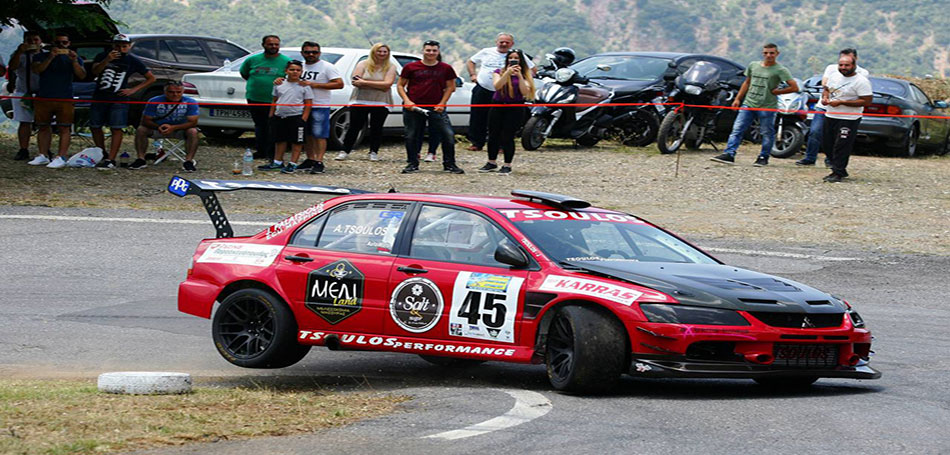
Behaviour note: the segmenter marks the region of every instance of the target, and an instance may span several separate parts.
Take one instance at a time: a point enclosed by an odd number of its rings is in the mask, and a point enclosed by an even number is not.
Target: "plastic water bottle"
[[[157,153],[159,153],[163,151],[163,141],[160,139],[155,139],[153,142],[153,146]]]
[[[130,163],[129,164],[130,155],[126,152],[122,152],[119,157],[119,166],[122,167],[128,167]]]
[[[253,175],[253,154],[250,148],[246,148],[243,157],[243,166],[241,174],[244,176],[249,176]]]

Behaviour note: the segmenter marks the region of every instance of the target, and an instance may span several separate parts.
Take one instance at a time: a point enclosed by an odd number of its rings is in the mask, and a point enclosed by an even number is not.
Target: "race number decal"
[[[523,278],[482,273],[460,272],[456,279],[453,290],[452,306],[449,315],[449,335],[454,336],[512,343],[514,342],[514,325],[518,304],[519,292],[524,280]]]

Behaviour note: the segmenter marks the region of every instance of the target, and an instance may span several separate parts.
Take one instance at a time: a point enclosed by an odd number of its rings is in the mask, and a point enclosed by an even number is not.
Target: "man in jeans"
[[[724,153],[711,158],[714,161],[727,164],[734,164],[736,152],[746,131],[754,119],[758,119],[762,141],[760,153],[753,166],[763,166],[767,165],[775,139],[774,120],[777,107],[777,95],[796,92],[800,89],[785,66],[776,62],[779,52],[777,45],[770,43],[763,46],[763,60],[759,62],[751,62],[744,72],[746,77],[732,105],[735,108],[749,108],[740,110],[736,118]],[[788,86],[783,89],[776,88],[784,81]]]
[[[255,126],[255,140],[257,152],[254,157],[260,159],[271,159],[274,154],[274,143],[270,136],[269,123],[269,116],[274,80],[284,75],[285,68],[290,59],[280,53],[280,38],[275,35],[265,35],[262,40],[263,53],[250,56],[244,61],[239,70],[241,77],[246,80],[246,99],[249,105],[249,110]]]
[[[804,159],[795,162],[796,165],[803,166],[810,166],[816,163],[818,154],[822,144],[824,117],[824,112],[827,107],[820,100],[814,107],[814,111],[821,111],[814,114],[810,124],[808,140]],[[827,65],[824,71],[821,82],[823,87],[825,87],[830,76],[838,72],[838,63]],[[857,49],[849,48],[839,51],[839,58],[846,55],[853,57],[854,61],[857,62]],[[866,77],[869,76],[869,72],[858,65],[856,68],[856,72]],[[827,152],[825,161],[826,167],[831,167],[831,161]]]
[[[838,72],[830,75],[822,93],[822,103],[827,106],[822,145],[831,161],[832,173],[822,179],[827,182],[836,183],[849,175],[846,169],[855,140],[865,106],[872,104],[873,94],[871,83],[866,77],[856,72],[857,62],[851,55],[841,55],[838,62]]]
[[[479,105],[493,104],[493,97],[495,90],[493,83],[492,74],[496,69],[504,68],[507,54],[514,44],[513,34],[503,32],[498,34],[496,38],[496,47],[490,47],[482,49],[471,57],[466,63],[466,67],[470,76],[470,80],[477,83],[472,91],[470,120],[468,137],[472,144],[468,149],[474,151],[481,150],[486,143],[488,124],[489,107],[475,107]],[[534,63],[528,58],[527,63],[532,72],[536,72]],[[479,67],[476,73],[476,63]]]
[[[435,127],[440,129],[443,152],[443,171],[455,174],[464,174],[463,170],[456,165],[454,146],[455,142],[453,129],[444,106],[455,89],[456,73],[450,65],[439,61],[440,45],[437,41],[429,40],[424,42],[422,60],[407,64],[402,70],[397,87],[398,92],[403,101],[403,116],[408,164],[401,173],[413,173],[419,171],[419,160],[427,118]]]

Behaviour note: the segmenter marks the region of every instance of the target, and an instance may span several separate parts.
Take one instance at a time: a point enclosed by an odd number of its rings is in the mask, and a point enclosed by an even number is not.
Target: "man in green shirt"
[[[738,113],[724,153],[713,157],[713,161],[734,165],[735,155],[745,133],[754,119],[758,118],[762,142],[761,151],[753,166],[766,166],[775,140],[774,124],[777,105],[777,95],[798,92],[799,88],[787,68],[776,62],[779,52],[776,44],[768,43],[763,48],[763,60],[750,63],[744,73],[746,77],[732,105],[735,108],[743,108]],[[787,88],[777,89],[783,81],[787,84]]]
[[[253,55],[247,58],[240,67],[239,73],[246,81],[245,91],[250,113],[255,126],[255,140],[257,152],[254,157],[260,159],[271,159],[274,154],[274,143],[270,136],[269,123],[270,102],[272,102],[273,84],[275,79],[283,76],[287,63],[291,60],[287,56],[280,54],[280,38],[275,35],[265,35],[262,40],[263,53]]]

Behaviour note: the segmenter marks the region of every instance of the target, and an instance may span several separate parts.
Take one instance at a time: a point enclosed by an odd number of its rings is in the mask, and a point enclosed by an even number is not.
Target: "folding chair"
[[[184,163],[186,155],[185,145],[185,139],[174,137],[165,137],[156,131],[152,136],[153,139],[152,146],[156,154],[153,164],[158,164],[165,160],[169,155]]]

